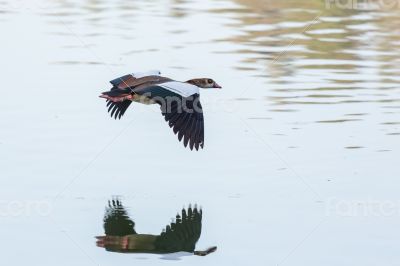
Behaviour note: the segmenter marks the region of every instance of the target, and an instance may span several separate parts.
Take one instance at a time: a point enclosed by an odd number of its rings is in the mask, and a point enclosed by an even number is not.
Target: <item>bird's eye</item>
[[[208,79],[207,81],[209,84],[213,83],[213,80],[212,79]]]

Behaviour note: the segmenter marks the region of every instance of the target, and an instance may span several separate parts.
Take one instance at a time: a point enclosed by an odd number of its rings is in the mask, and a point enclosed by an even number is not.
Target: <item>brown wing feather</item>
[[[127,79],[120,81],[122,82],[118,84],[117,88],[119,89],[123,89],[133,86],[130,84],[134,84],[134,82],[138,79],[136,78],[131,75],[129,75]]]
[[[131,76],[133,78],[129,78],[120,83],[118,86],[119,89],[132,88],[136,88],[139,86],[145,87],[161,83],[172,80],[170,79],[165,77],[157,76],[148,76],[140,78],[135,78]]]

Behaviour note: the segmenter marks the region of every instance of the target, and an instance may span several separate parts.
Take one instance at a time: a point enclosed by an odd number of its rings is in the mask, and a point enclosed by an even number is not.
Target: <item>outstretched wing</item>
[[[186,83],[171,81],[166,82],[145,87],[138,87],[134,89],[134,93],[151,99],[160,105],[163,116],[178,137],[179,141],[183,141],[185,147],[189,146],[192,151],[194,147],[197,150],[204,147],[204,118],[203,113],[198,87]]]
[[[122,102],[113,102],[109,100],[107,100],[108,113],[109,112],[111,116],[112,117],[120,119],[124,114],[132,102],[133,101],[127,100],[126,100]]]
[[[200,98],[199,94],[196,94],[186,98],[182,98],[177,101],[166,102],[161,105],[162,113],[169,126],[173,129],[173,131],[178,137],[180,142],[183,138],[183,143],[185,147],[189,146],[192,151],[194,147],[197,150],[204,147],[204,119],[202,107],[200,102]]]
[[[104,225],[105,235],[120,236],[124,236],[128,235],[137,234],[134,228],[135,224],[129,217],[127,212],[123,206],[120,200],[115,199],[108,201],[108,205],[106,208],[104,219]]]
[[[193,252],[196,244],[201,235],[202,219],[202,210],[195,206],[193,209],[189,206],[188,210],[182,209],[182,214],[180,217],[179,213],[176,217],[176,221],[166,226],[166,228],[157,238],[155,242],[156,250],[162,252],[176,252],[180,251]]]
[[[138,95],[143,99],[150,99],[159,104],[163,115],[165,119],[178,137],[179,141],[183,141],[185,147],[189,146],[192,151],[195,147],[196,151],[204,147],[204,119],[202,107],[200,102],[199,87],[185,82],[174,81],[168,78],[155,75],[136,78],[131,75],[126,75],[110,82],[115,86],[108,92],[102,94],[111,97],[125,97],[131,94]],[[102,97],[108,99],[107,104],[109,113],[116,119],[122,117],[131,103],[131,100],[119,101],[112,101],[106,97]]]

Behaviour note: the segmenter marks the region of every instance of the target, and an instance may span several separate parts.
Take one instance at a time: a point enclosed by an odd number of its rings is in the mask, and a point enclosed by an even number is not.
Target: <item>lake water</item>
[[[73,0],[45,1],[4,1],[0,2],[1,61],[2,81],[0,103],[0,205],[2,261],[9,265],[173,265],[397,265],[399,260],[400,185],[398,159],[400,155],[400,6],[383,5],[381,1],[358,1],[354,9],[321,0],[249,0],[193,1],[179,0],[135,1]],[[205,149],[198,152],[192,152],[179,143],[163,119],[157,106],[133,105],[120,122],[110,119],[103,100],[98,98],[99,93],[109,89],[108,81],[124,74],[158,68],[164,75],[180,80],[209,76],[223,86],[222,90],[204,90],[201,97],[205,115]],[[218,251],[206,257],[195,256],[109,253],[95,246],[95,236],[103,234],[102,220],[107,199],[119,195],[135,220],[137,232],[158,234],[183,206],[196,202],[203,207],[203,230],[196,249],[218,246]]]

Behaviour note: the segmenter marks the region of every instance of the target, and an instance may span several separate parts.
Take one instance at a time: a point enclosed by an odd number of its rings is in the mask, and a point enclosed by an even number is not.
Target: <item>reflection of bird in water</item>
[[[118,199],[114,199],[109,202],[105,212],[104,221],[105,236],[97,236],[97,246],[105,248],[108,251],[124,253],[172,253],[182,251],[189,252],[200,256],[204,256],[215,251],[217,247],[212,247],[204,251],[195,251],[195,246],[201,234],[202,220],[202,210],[195,207],[193,208],[189,206],[188,210],[182,209],[181,215],[176,215],[176,220],[165,228],[160,235],[141,234],[137,234],[134,228],[135,224],[129,217],[126,210]]]

